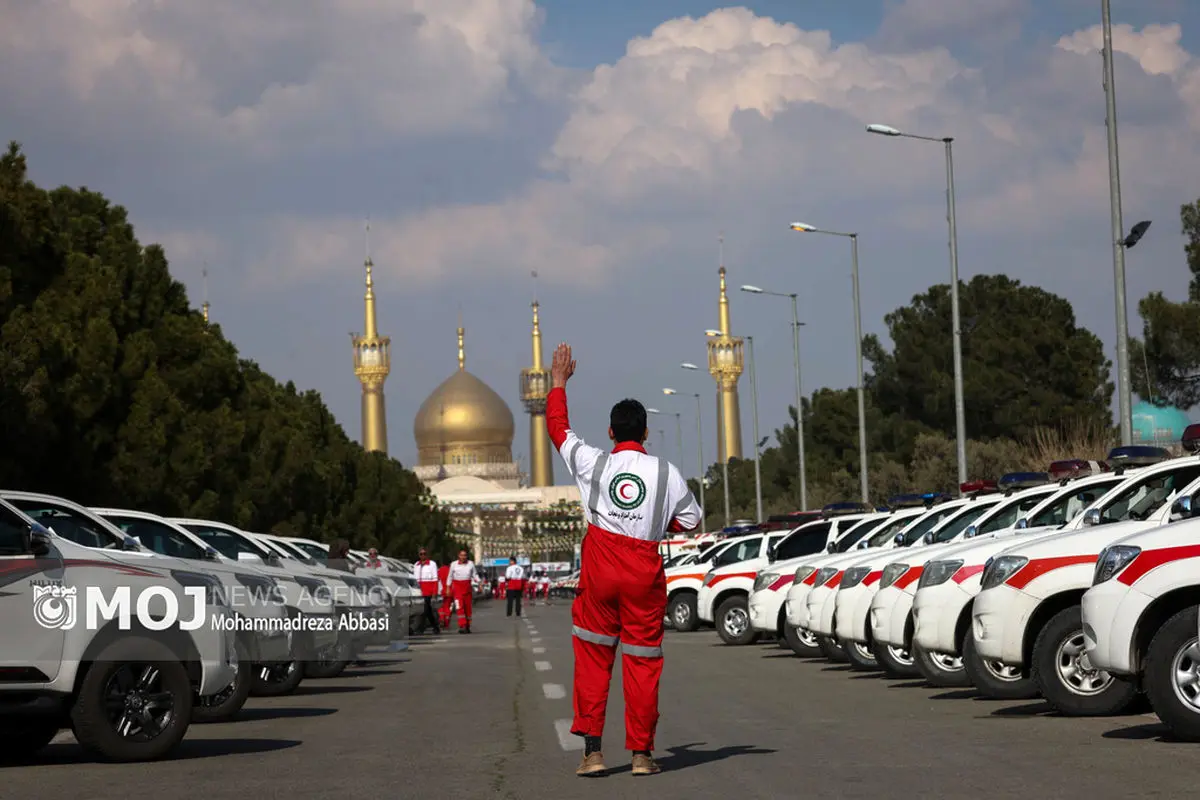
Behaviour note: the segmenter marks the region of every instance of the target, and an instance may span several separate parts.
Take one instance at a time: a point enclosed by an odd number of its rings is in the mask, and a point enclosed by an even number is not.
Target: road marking
[[[549,671],[551,668],[551,664],[547,661],[535,661],[535,667],[537,671]]]
[[[565,687],[558,684],[548,684],[543,684],[543,691],[547,699],[563,699],[566,695]]]
[[[565,751],[580,750],[584,750],[584,742],[582,738],[571,734],[572,720],[568,719],[558,719],[554,724],[561,748]]]
[[[543,647],[534,647],[531,651],[535,654],[544,654],[547,648]]]
[[[536,644],[541,642],[543,640],[542,639],[538,637],[533,637],[535,638],[531,638],[531,642]]]
[[[538,631],[534,628],[530,628],[529,631],[531,635],[537,635]]]

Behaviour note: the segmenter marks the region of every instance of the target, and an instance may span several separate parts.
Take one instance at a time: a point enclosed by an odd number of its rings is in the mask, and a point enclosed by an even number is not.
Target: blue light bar
[[[1146,466],[1159,463],[1170,459],[1170,452],[1162,448],[1145,445],[1131,445],[1113,448],[1108,455],[1108,461],[1118,467],[1139,466]]]
[[[1051,482],[1049,474],[1042,472],[1016,472],[1003,475],[998,482],[999,488],[1004,491],[1008,491],[1031,488],[1047,484]]]
[[[822,508],[822,516],[826,517],[853,514],[870,513],[873,509],[868,505],[857,502],[839,502],[828,504]]]

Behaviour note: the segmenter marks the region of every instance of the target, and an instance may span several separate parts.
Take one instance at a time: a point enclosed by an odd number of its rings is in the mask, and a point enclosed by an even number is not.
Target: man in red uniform
[[[448,629],[450,625],[454,610],[453,598],[451,588],[448,582],[448,578],[450,567],[447,563],[438,569],[438,587],[442,594],[442,604],[440,610],[441,627]]]
[[[424,606],[418,633],[424,633],[427,626],[432,626],[435,635],[440,633],[439,621],[433,610],[433,601],[437,594],[439,586],[438,567],[436,563],[428,558],[426,549],[422,547],[419,551],[418,559],[413,568],[415,578],[418,582],[422,595]]]
[[[572,610],[575,664],[572,732],[585,738],[584,758],[576,773],[586,777],[607,771],[600,748],[616,646],[621,645],[626,717],[626,748],[632,751],[632,774],[638,776],[660,772],[652,756],[657,721],[666,599],[665,576],[657,545],[667,531],[688,531],[698,527],[702,513],[679,470],[663,459],[648,455],[642,445],[648,434],[645,408],[635,400],[622,400],[611,409],[609,435],[615,445],[611,453],[587,445],[570,429],[565,388],[576,367],[569,345],[558,345],[552,361],[552,389],[548,395],[546,417],[549,435],[579,487],[587,521],[578,591]]]
[[[458,603],[459,609],[459,634],[469,634],[471,630],[473,583],[476,573],[475,565],[470,561],[466,550],[461,550],[457,561],[450,565],[447,581],[453,595],[454,601]]]

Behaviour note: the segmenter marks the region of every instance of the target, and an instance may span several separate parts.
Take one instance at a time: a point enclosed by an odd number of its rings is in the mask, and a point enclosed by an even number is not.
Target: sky
[[[873,121],[954,141],[960,276],[1003,273],[1066,297],[1115,360],[1114,298],[1098,0],[766,0],[728,7],[692,0],[134,0],[0,0],[0,136],[22,142],[36,182],[98,189],[128,209],[142,243],[160,242],[197,308],[207,294],[213,319],[240,350],[280,379],[319,391],[352,438],[360,438],[360,388],[353,374],[349,332],[362,330],[364,220],[370,217],[381,333],[392,336],[392,373],[386,385],[390,453],[414,464],[413,418],[422,400],[455,370],[458,315],[466,328],[466,366],[508,400],[517,420],[514,456],[528,465],[528,420],[519,409],[518,372],[530,362],[530,305],[536,287],[546,345],[569,340],[580,365],[570,391],[573,425],[587,440],[604,441],[610,404],[625,396],[682,416],[685,472],[696,465],[695,400],[663,397],[663,386],[701,395],[707,461],[716,453],[715,385],[678,364],[705,361],[704,330],[717,324],[718,237],[724,235],[734,334],[755,336],[761,428],[765,436],[783,423],[794,392],[788,301],[736,292],[744,282],[799,295],[804,391],[855,384],[848,241],[789,233],[792,220],[860,234],[863,332],[885,335],[884,315],[948,276],[944,157],[940,144],[867,135]],[[1200,197],[1200,5],[1190,0],[1112,0],[1124,224],[1150,218],[1155,226],[1127,259],[1131,334],[1142,332],[1135,302],[1152,290],[1183,299],[1187,284],[1178,206]],[[651,444],[676,457],[674,419],[652,420]],[[751,442],[751,386],[742,378],[743,441]]]

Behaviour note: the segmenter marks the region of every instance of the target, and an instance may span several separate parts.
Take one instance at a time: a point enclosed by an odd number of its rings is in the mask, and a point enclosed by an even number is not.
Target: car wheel
[[[821,656],[822,652],[814,635],[805,629],[785,624],[783,630],[783,638],[795,655],[805,658],[817,658]]]
[[[252,679],[251,695],[258,697],[275,697],[289,695],[295,691],[305,676],[304,671],[300,663],[295,661],[281,663],[267,664],[256,664]]]
[[[668,612],[672,627],[677,631],[684,632],[691,632],[699,629],[699,620],[697,610],[697,596],[690,592],[683,592],[674,596],[669,603]]]
[[[729,598],[722,602],[716,613],[716,627],[721,640],[727,645],[748,645],[758,640],[759,634],[752,628],[748,607],[748,600],[746,596],[738,595]]]
[[[1105,716],[1118,714],[1130,708],[1137,696],[1137,687],[1131,682],[1117,680],[1110,674],[1092,666],[1085,652],[1081,607],[1076,605],[1059,612],[1046,623],[1036,637],[1031,660],[1032,676],[1039,690],[1048,703],[1065,716]]]
[[[986,660],[979,654],[975,645],[972,631],[968,628],[961,646],[965,671],[972,685],[985,697],[993,699],[1015,700],[1036,698],[1039,694],[1038,687],[1026,671],[1020,668],[1007,666],[999,662]]]
[[[16,718],[5,723],[0,728],[0,764],[17,764],[30,759],[51,742],[60,729],[57,720],[29,719]]]
[[[824,636],[816,636],[817,644],[822,656],[828,660],[835,663],[846,663],[848,658],[843,647],[830,637]]]
[[[161,642],[140,637],[129,637],[110,642],[95,658],[83,678],[71,711],[74,735],[82,747],[108,761],[124,762],[147,761],[161,758],[176,748],[186,733],[191,721],[193,693],[187,670],[170,648]]]
[[[233,682],[223,690],[215,695],[205,697],[195,696],[192,715],[193,722],[208,722],[228,720],[234,717],[241,709],[249,696],[256,666],[248,661],[248,649],[239,638],[235,642],[238,660],[237,671]]]
[[[914,643],[912,650],[913,657],[921,676],[925,678],[927,682],[936,687],[947,688],[970,686],[970,682],[965,670],[962,657],[929,652]]]
[[[853,670],[860,671],[880,671],[880,666],[869,645],[853,641],[843,643],[843,649]]]
[[[351,642],[340,643],[325,653],[317,656],[315,660],[304,663],[303,668],[303,677],[317,679],[328,679],[338,677],[355,657],[354,653],[355,649]]]
[[[1198,625],[1198,608],[1194,606],[1177,613],[1166,622],[1153,637],[1146,655],[1144,671],[1144,682],[1146,693],[1156,714],[1176,738],[1186,741],[1200,741],[1200,639],[1197,635]]]
[[[921,673],[910,650],[877,641],[873,641],[871,645],[873,653],[880,668],[891,678],[902,679],[921,677]]]

